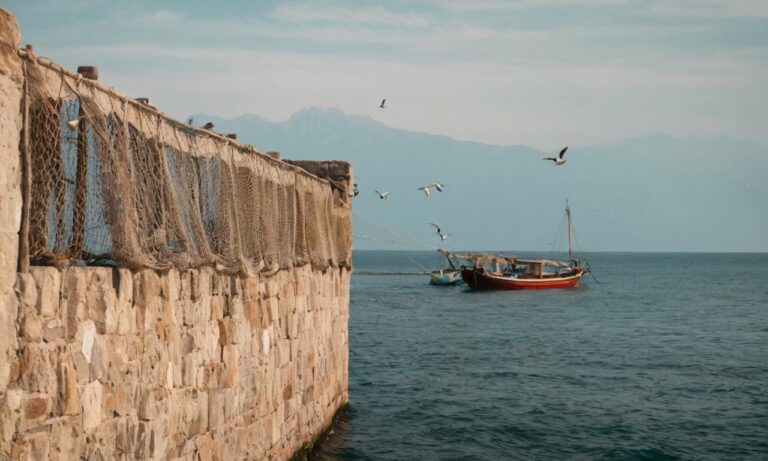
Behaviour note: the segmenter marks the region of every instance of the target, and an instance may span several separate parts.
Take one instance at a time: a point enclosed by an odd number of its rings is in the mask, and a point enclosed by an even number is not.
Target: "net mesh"
[[[51,66],[42,65],[30,58],[25,61],[29,109],[28,132],[32,171],[29,244],[31,262],[42,265],[58,259],[106,260],[125,267],[166,269],[171,267],[186,268],[212,264],[225,273],[267,271],[310,263],[319,269],[350,265],[351,245],[350,201],[346,191],[295,166],[266,157],[245,146],[168,119],[157,112]]]

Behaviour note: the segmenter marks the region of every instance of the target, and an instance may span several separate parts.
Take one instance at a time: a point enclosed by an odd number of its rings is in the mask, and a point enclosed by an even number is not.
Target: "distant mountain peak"
[[[379,125],[383,124],[368,116],[347,114],[341,109],[333,107],[324,107],[312,106],[300,110],[292,114],[288,120],[289,123],[294,122],[308,121],[317,122],[321,121],[326,122],[356,124],[363,123]]]
[[[329,117],[347,117],[347,114],[338,108],[332,107],[310,106],[299,110],[294,113],[290,116],[290,119],[305,117],[314,117],[318,116]]]

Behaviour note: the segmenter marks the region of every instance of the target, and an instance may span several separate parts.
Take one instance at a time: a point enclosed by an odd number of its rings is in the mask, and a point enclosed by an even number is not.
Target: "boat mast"
[[[568,243],[569,247],[568,252],[569,260],[569,264],[572,264],[573,259],[572,255],[571,232],[571,217],[569,204],[567,198],[566,203],[566,212],[568,228]]]

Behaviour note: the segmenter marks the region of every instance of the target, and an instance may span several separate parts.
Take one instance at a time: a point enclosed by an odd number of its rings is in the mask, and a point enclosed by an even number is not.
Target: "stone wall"
[[[271,275],[225,276],[208,267],[184,271],[133,270],[105,267],[32,267],[29,273],[17,273],[21,207],[19,144],[22,124],[21,109],[23,75],[16,51],[21,37],[14,17],[0,8],[0,256],[0,459],[52,460],[59,459],[181,459],[196,460],[287,459],[330,426],[333,416],[348,400],[348,352],[347,335],[350,270],[343,268],[314,269],[309,265],[281,270]],[[338,165],[347,177],[351,181],[350,165]],[[326,171],[310,161],[305,167]]]
[[[193,460],[286,459],[328,427],[335,412],[348,401],[348,356],[347,335],[349,270],[332,268],[323,273],[306,266],[269,276],[242,278],[218,275],[211,269],[164,272],[74,266],[61,271],[52,267],[33,267],[30,274],[18,274],[15,288],[18,298],[18,348],[10,367],[10,383],[0,394],[0,459],[184,459]]]
[[[19,148],[21,124],[20,100],[23,79],[20,63],[16,54],[20,39],[19,29],[15,19],[11,14],[0,8],[0,396],[7,385],[10,371],[10,359],[16,347],[16,335],[13,327],[16,322],[16,300],[13,290],[16,275],[21,205]]]

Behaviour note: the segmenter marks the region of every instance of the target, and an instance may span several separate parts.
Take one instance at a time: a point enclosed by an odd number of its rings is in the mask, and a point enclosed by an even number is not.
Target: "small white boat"
[[[432,271],[430,280],[430,284],[435,285],[454,285],[461,282],[461,270],[445,269],[444,270]]]

